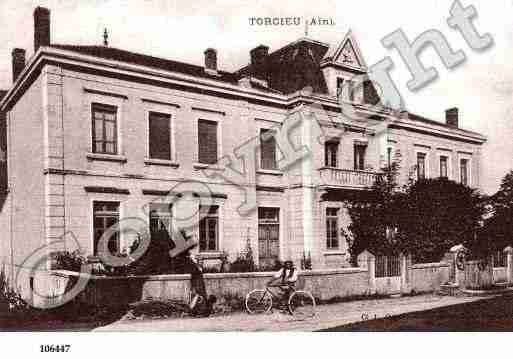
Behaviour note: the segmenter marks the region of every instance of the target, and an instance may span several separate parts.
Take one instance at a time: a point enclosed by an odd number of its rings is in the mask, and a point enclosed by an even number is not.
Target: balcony
[[[329,167],[323,167],[319,169],[320,173],[320,186],[323,187],[357,189],[364,189],[373,185],[373,184],[380,174],[375,172],[344,169]]]

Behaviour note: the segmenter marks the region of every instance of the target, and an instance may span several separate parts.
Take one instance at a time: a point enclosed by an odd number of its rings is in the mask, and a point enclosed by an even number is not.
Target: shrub
[[[59,270],[67,270],[71,271],[80,272],[82,265],[86,263],[86,259],[82,256],[78,250],[71,252],[65,251],[61,251],[53,252],[50,256],[52,260],[52,269]]]
[[[11,313],[17,314],[22,313],[29,309],[28,305],[18,292],[12,288],[9,284],[5,274],[5,270],[4,266],[0,272],[0,314],[4,314]]]

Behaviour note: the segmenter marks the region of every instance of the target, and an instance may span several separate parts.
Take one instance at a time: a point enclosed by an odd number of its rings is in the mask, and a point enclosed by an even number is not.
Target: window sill
[[[279,170],[263,169],[259,169],[258,171],[257,169],[257,174],[263,174],[279,176],[283,176],[283,172]]]
[[[221,259],[225,257],[225,255],[223,252],[217,251],[214,251],[210,252],[201,252],[197,253],[196,257],[200,259]]]
[[[198,163],[194,163],[193,166],[193,168],[198,170],[205,169],[213,170],[218,171],[224,171],[224,168],[219,167],[215,164],[208,164]]]
[[[151,165],[164,166],[175,168],[177,168],[179,167],[179,163],[169,160],[159,159],[145,158],[144,162],[146,166],[147,165]]]
[[[345,255],[346,253],[346,252],[338,250],[330,250],[323,252],[324,257],[325,256],[336,255]]]
[[[93,161],[91,160],[107,161],[125,163],[127,162],[127,158],[125,156],[119,155],[104,154],[98,153],[87,153],[86,156],[88,160]]]

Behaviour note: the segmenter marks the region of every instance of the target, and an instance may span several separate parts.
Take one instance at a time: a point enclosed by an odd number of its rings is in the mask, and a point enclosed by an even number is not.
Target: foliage
[[[249,233],[249,227],[248,232],[246,239],[245,248],[239,253],[237,257],[230,265],[229,271],[233,273],[251,272],[255,271],[256,267],[254,261],[250,238]]]
[[[366,249],[375,254],[397,254],[402,252],[411,254],[417,262],[438,261],[451,246],[462,243],[477,257],[486,255],[490,250],[490,242],[478,236],[485,211],[485,203],[482,196],[475,190],[445,178],[425,179],[414,181],[411,176],[407,184],[400,187],[397,181],[400,165],[400,154],[396,154],[396,158],[390,167],[382,168],[383,174],[375,182],[366,196],[359,196],[349,201],[348,212],[352,222],[345,232],[353,262],[358,254]]]
[[[307,251],[303,251],[301,261],[301,269],[304,270],[312,270],[312,264],[310,251],[306,252]]]
[[[76,272],[80,272],[82,265],[86,263],[86,258],[84,258],[78,250],[72,252],[64,251],[56,251],[51,254],[52,264],[52,269],[59,270],[67,270]]]
[[[349,201],[347,205],[348,211],[351,221],[347,231],[343,229],[341,230],[347,239],[352,259],[355,260],[356,256],[364,250],[368,250],[375,254],[387,254],[397,250],[395,237],[390,235],[392,229],[397,228],[398,220],[398,209],[397,205],[402,195],[398,190],[397,178],[398,174],[399,166],[398,162],[394,162],[391,166],[383,169],[383,175],[378,177],[366,196],[357,196]]]
[[[483,198],[476,190],[459,183],[443,178],[419,180],[408,187],[399,203],[398,224],[398,246],[401,250],[412,254],[416,261],[438,261],[447,252],[449,248],[457,244],[462,244],[469,249],[472,254],[477,257],[487,255],[489,251],[489,243],[480,239],[477,235],[480,228],[485,210]]]
[[[17,291],[11,287],[9,283],[5,274],[5,269],[3,266],[0,272],[0,315],[10,313],[20,314],[28,310],[29,306]]]
[[[501,250],[507,246],[513,245],[513,169],[503,178],[499,191],[488,199],[492,215],[486,219],[483,230],[481,234],[483,240],[493,242],[495,249]]]

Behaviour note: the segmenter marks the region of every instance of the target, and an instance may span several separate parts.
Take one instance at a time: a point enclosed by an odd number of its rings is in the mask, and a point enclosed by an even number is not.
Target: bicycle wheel
[[[272,305],[272,298],[271,294],[267,291],[262,289],[255,289],[247,294],[245,301],[246,310],[251,314],[267,313],[271,309]]]
[[[288,303],[288,308],[290,313],[295,317],[299,319],[305,319],[313,317],[315,314],[315,300],[313,296],[309,292],[303,291],[295,291],[290,297]]]

